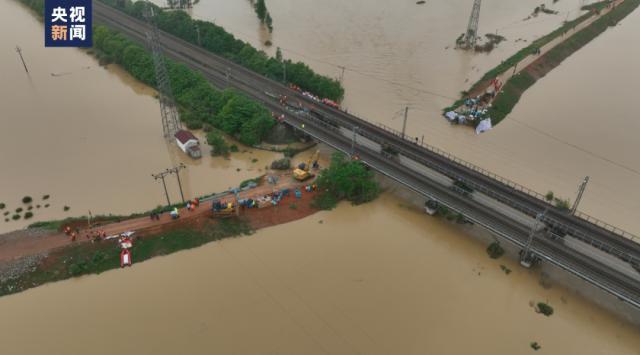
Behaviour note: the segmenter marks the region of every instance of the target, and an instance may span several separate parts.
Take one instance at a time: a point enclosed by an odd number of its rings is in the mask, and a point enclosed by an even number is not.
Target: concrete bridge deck
[[[537,256],[562,268],[613,294],[620,299],[640,308],[640,246],[634,236],[591,218],[587,219],[561,211],[545,201],[542,195],[447,154],[433,147],[417,144],[411,139],[381,125],[369,122],[333,108],[317,103],[282,85],[172,35],[161,32],[162,49],[167,56],[201,72],[212,84],[220,88],[233,87],[255,100],[263,102],[266,107],[278,114],[284,114],[288,123],[330,146],[347,153],[351,152],[355,130],[355,147],[363,162],[383,174],[401,183],[427,198],[436,200],[454,210],[464,214],[466,218],[520,247],[524,247],[536,216],[546,210],[543,221],[548,230],[534,238],[531,249]],[[94,17],[96,21],[119,31],[141,43],[145,43],[145,32],[149,31],[147,24],[96,1],[94,5]],[[301,102],[304,109],[282,106],[272,95],[286,95]],[[475,191],[466,197],[447,183],[447,179],[462,181]],[[390,155],[384,152],[390,150],[396,153]]]

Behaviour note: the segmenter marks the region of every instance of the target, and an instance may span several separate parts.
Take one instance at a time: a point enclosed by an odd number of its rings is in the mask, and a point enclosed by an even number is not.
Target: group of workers
[[[107,236],[105,231],[101,230],[89,229],[84,234],[87,240],[91,240],[93,242],[99,241],[106,238]],[[77,226],[74,230],[69,226],[65,226],[63,230],[66,235],[70,237],[70,242],[75,242],[78,236],[80,236],[80,230]]]

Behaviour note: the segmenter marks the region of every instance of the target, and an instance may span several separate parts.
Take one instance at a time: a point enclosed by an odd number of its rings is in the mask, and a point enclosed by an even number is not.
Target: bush
[[[215,130],[213,130],[207,133],[207,142],[211,147],[211,156],[228,156],[230,149],[227,143],[219,132]]]
[[[291,164],[291,162],[289,158],[285,158],[277,160],[276,160],[272,162],[270,168],[276,170],[286,170],[290,168]]]
[[[548,202],[549,202],[553,201],[554,197],[554,193],[552,191],[548,191],[545,196],[545,200]]]
[[[45,195],[41,198],[44,200],[48,200],[50,197],[50,195],[46,194],[48,195]]]
[[[540,301],[537,305],[537,308],[538,312],[546,316],[550,316],[554,313],[554,309],[549,305],[545,303],[541,302]]]
[[[282,152],[286,158],[291,158],[295,156],[295,153],[296,155],[298,151],[295,149],[288,146],[282,151]]]
[[[70,210],[70,207],[68,206],[64,206],[63,209],[65,212]]]
[[[311,206],[317,209],[322,210],[330,210],[334,209],[337,205],[338,201],[332,194],[324,192],[326,193],[321,193],[315,196],[311,204]]]
[[[500,243],[496,241],[489,245],[487,249],[487,254],[493,259],[497,259],[501,257],[504,253],[505,252],[503,248],[501,247]]]
[[[26,196],[22,198],[22,202],[25,204],[31,203],[32,202],[32,198],[30,196]]]
[[[31,212],[26,212],[24,216],[24,219],[29,219],[33,217],[33,213]]]
[[[570,207],[570,201],[567,199],[565,199],[555,198],[555,206],[560,209],[563,210],[568,211]]]
[[[321,171],[317,180],[317,184],[322,193],[316,198],[330,199],[324,195],[331,195],[336,202],[342,199],[346,199],[356,205],[368,202],[374,200],[380,192],[379,186],[375,180],[372,172],[360,161],[354,161],[339,153],[334,153],[329,167]]]
[[[18,214],[14,214],[12,217],[13,220],[18,220],[22,217]]]
[[[51,205],[49,204],[45,204],[44,207],[47,208]]]
[[[5,211],[3,214],[5,216],[9,215],[11,213],[9,211]]]
[[[239,149],[237,145],[236,144],[232,144],[229,148],[230,152],[234,152],[234,153],[239,151]]]
[[[259,184],[259,183],[261,179],[259,178],[255,178],[253,179],[248,179],[241,182],[239,186],[241,189],[247,186],[252,183]]]
[[[21,213],[23,210],[23,208],[21,207],[18,208],[14,211],[17,213]]]
[[[4,203],[0,203],[0,210],[5,208],[6,206],[6,204]]]

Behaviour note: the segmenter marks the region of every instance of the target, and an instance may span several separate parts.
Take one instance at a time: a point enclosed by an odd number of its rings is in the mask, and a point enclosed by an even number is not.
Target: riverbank
[[[86,274],[97,274],[120,267],[119,250],[116,238],[92,242],[84,235],[91,235],[92,231],[98,231],[110,236],[117,236],[128,231],[134,231],[134,245],[131,250],[134,264],[159,256],[197,247],[207,243],[227,238],[251,234],[256,230],[289,222],[309,216],[319,211],[311,205],[316,192],[303,190],[300,183],[291,183],[281,176],[282,183],[274,186],[264,185],[239,193],[241,199],[269,194],[275,190],[290,189],[290,193],[282,198],[277,205],[264,208],[243,209],[239,216],[228,219],[213,219],[211,212],[211,201],[202,203],[194,212],[181,209],[180,218],[174,221],[168,213],[163,214],[157,222],[146,216],[103,225],[98,228],[86,229],[78,222],[64,224],[81,228],[76,242],[71,242],[68,236],[59,231],[48,231],[41,229],[14,232],[1,236],[2,248],[0,263],[0,296],[16,293],[51,282],[58,281]],[[293,188],[299,188],[302,193],[298,198],[293,192]]]
[[[497,125],[510,113],[525,91],[556,67],[564,60],[601,34],[609,27],[614,26],[637,8],[640,4],[640,0],[619,0],[611,1],[607,0],[582,7],[589,12],[572,21],[567,22],[561,27],[547,35],[542,37],[504,61],[496,67],[489,71],[466,92],[462,98],[449,107],[444,109],[445,113],[454,110],[463,115],[470,115],[474,112],[483,112],[474,119],[464,121],[469,125],[476,126],[484,118],[491,118],[492,125]]]

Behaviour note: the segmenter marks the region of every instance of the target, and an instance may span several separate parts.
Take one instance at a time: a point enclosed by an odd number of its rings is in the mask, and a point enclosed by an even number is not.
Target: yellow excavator
[[[319,154],[319,150],[317,150],[309,159],[307,163],[301,163],[293,172],[294,178],[299,181],[305,181],[315,176],[309,171],[312,165],[317,168],[317,161]]]

